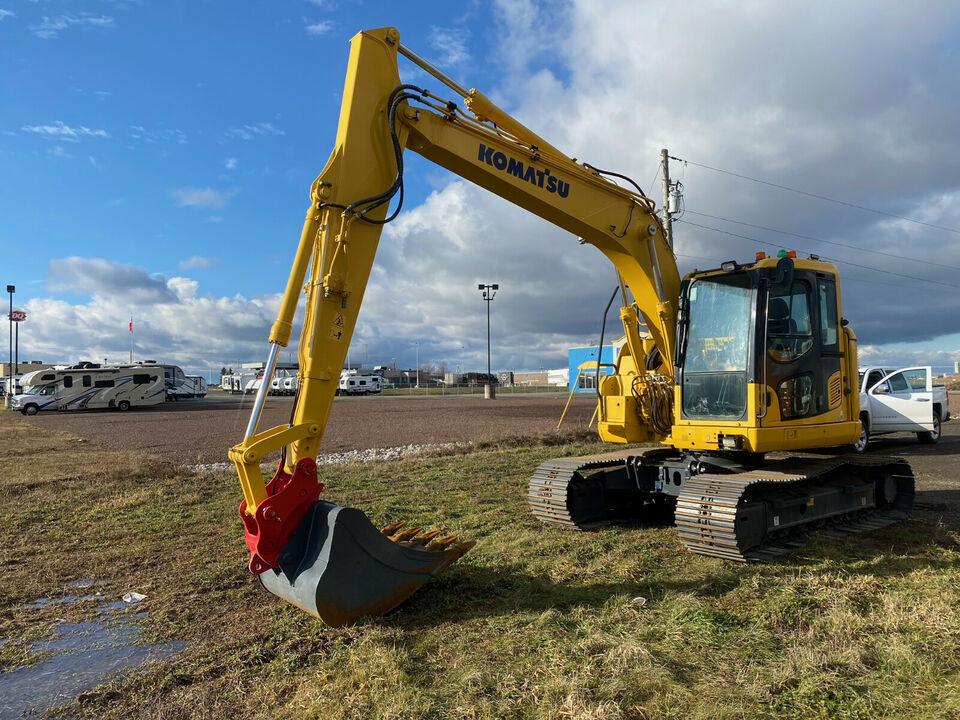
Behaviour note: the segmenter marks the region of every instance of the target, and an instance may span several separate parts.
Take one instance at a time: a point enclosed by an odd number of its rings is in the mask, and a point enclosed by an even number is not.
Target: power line
[[[912,218],[864,206],[854,203],[818,194],[727,170],[696,162],[670,156],[671,159],[698,167],[783,190],[793,192],[801,195],[820,200],[913,223],[923,226],[956,234],[960,234],[960,229],[929,223]]]
[[[906,260],[941,268],[960,270],[960,266],[954,266],[886,252],[864,248],[849,244],[797,233],[736,220],[729,218],[694,211],[685,208],[685,212],[712,219],[719,220],[783,235],[812,241],[849,249],[859,252],[880,255],[900,260]]]
[[[834,260],[834,262],[872,271],[896,276],[912,280],[955,288],[960,288],[960,285],[905,274],[843,260]],[[738,238],[754,242],[762,245],[780,248],[780,244],[770,242],[709,226],[694,223],[688,220],[677,220],[688,225],[701,228]],[[805,253],[810,252],[807,250],[800,250]]]

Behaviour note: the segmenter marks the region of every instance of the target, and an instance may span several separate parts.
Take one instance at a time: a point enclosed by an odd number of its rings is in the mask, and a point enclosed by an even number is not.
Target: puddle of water
[[[137,623],[147,616],[147,612],[129,613],[120,611],[127,606],[122,601],[98,603],[97,619],[76,623],[64,623],[55,627],[55,637],[32,644],[31,652],[52,652],[51,657],[36,664],[0,674],[0,720],[37,716],[56,706],[69,702],[81,693],[102,683],[111,675],[122,670],[136,667],[146,662],[162,660],[181,651],[185,645],[181,642],[147,645],[135,645],[141,633]],[[46,601],[45,605],[76,602],[82,598],[68,596],[63,598],[41,598],[36,602]],[[85,596],[81,599],[102,598],[102,596]]]
[[[32,609],[41,609],[53,605],[62,605],[60,604],[71,605],[82,601],[95,600],[102,600],[103,596],[99,593],[80,596],[72,595],[57,597],[41,597],[34,601],[29,607]]]

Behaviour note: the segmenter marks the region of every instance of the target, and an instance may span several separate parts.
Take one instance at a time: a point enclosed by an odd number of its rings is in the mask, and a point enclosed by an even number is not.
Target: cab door
[[[914,367],[894,372],[869,389],[871,407],[872,425],[876,432],[915,432],[921,429],[932,430],[932,387],[929,367]]]

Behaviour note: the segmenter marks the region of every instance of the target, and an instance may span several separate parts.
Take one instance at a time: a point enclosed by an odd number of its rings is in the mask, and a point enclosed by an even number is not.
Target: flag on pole
[[[129,322],[128,328],[130,333],[132,334],[134,332],[134,328],[133,319],[131,318]]]

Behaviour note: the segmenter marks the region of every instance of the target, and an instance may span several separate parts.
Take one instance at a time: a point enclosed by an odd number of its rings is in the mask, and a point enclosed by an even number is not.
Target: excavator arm
[[[570,158],[497,107],[478,90],[466,90],[401,44],[395,28],[359,32],[352,41],[335,148],[311,190],[311,200],[278,315],[271,329],[268,362],[243,441],[229,451],[239,475],[244,497],[240,510],[251,555],[250,568],[271,591],[335,625],[389,610],[468,550],[470,545],[433,533],[388,528],[379,534],[360,512],[320,501],[315,462],[376,253],[390,205],[403,203],[403,151],[410,150],[562,228],[603,252],[617,270],[624,303],[621,312],[627,342],[618,362],[618,376],[642,377],[648,368],[666,381],[672,380],[679,272],[652,202],[637,189],[627,189],[603,177],[608,174]],[[301,293],[305,294],[305,311],[298,351],[300,384],[289,425],[259,431],[259,419],[281,347],[288,346]],[[460,96],[466,108],[399,79],[398,54],[403,54]],[[601,435],[607,426],[609,439],[635,441],[664,438],[669,431],[631,418],[629,433],[622,419],[607,423],[601,398]],[[618,377],[606,390],[617,407],[630,404],[635,388]],[[265,483],[259,463],[279,450],[282,458],[273,479]],[[645,340],[638,330],[642,322],[650,334]]]

